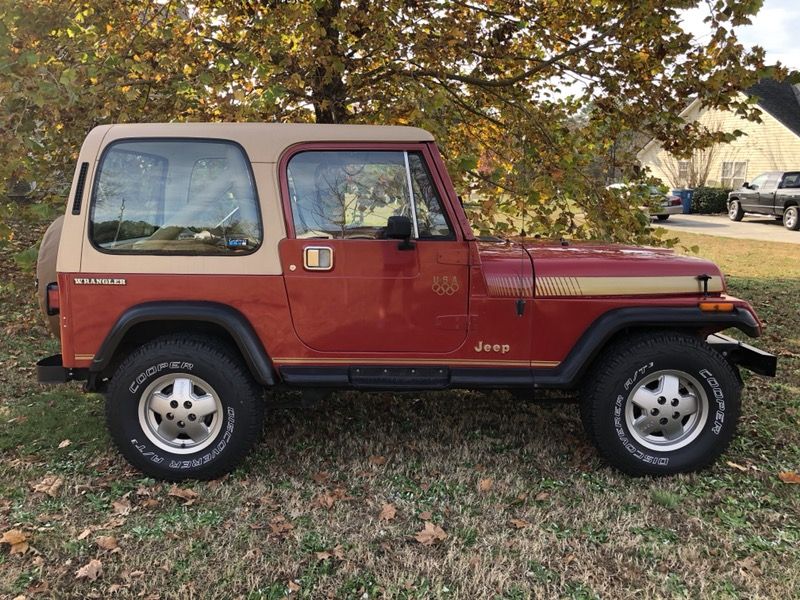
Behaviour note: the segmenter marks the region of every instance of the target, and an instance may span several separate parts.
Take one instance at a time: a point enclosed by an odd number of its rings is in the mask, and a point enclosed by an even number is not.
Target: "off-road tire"
[[[734,435],[740,411],[741,384],[737,373],[727,360],[702,340],[687,334],[654,331],[625,338],[606,349],[587,374],[581,394],[581,416],[585,430],[601,454],[611,465],[628,474],[636,476],[652,475],[659,476],[699,470],[709,465],[724,452]],[[650,379],[657,378],[649,385],[658,385],[658,378],[670,373],[681,374],[696,383],[699,406],[703,404],[702,395],[705,394],[705,421],[697,417],[694,430],[686,434],[686,446],[665,450],[644,446],[639,440],[652,444],[652,438],[630,430],[627,410],[634,394]],[[662,417],[672,417],[669,399]],[[632,403],[632,410],[641,410]],[[693,418],[686,416],[686,424]],[[670,444],[664,437],[663,443]]]
[[[785,227],[790,230],[795,231],[800,229],[800,214],[798,211],[798,206],[788,206],[785,210],[782,217],[782,221]]]
[[[728,215],[730,220],[738,222],[742,220],[744,216],[744,212],[739,201],[735,199],[728,202]]]
[[[106,417],[110,435],[119,450],[132,465],[146,474],[161,480],[178,481],[189,479],[215,479],[235,469],[244,459],[259,438],[262,430],[264,409],[263,390],[253,379],[233,350],[217,339],[198,336],[165,336],[144,344],[123,360],[114,373],[106,394]],[[167,443],[148,426],[145,396],[154,397],[146,391],[164,381],[169,382],[174,375],[174,381],[192,379],[191,394],[200,393],[207,400],[211,394],[217,410],[206,419],[213,425],[203,447],[193,453],[191,448],[173,452],[158,445]],[[175,397],[176,383],[171,397]],[[195,442],[188,440],[190,446]]]

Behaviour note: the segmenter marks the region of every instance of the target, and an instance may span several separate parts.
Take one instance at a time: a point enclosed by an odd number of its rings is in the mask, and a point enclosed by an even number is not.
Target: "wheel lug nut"
[[[174,418],[174,414],[170,412],[166,414],[166,418],[169,420],[173,420]]]
[[[174,400],[173,399],[170,403],[170,406],[173,408],[177,408],[178,406],[178,402]]]
[[[659,420],[660,424],[665,425],[668,423],[668,419],[666,418],[662,418]],[[180,426],[180,423],[179,424]]]
[[[651,411],[651,415],[655,416],[659,414],[659,412],[660,412],[658,408],[652,408]]]
[[[677,419],[680,418],[680,413],[677,411],[675,411],[672,416],[673,416],[673,419]]]
[[[673,407],[678,406],[679,402],[679,399],[677,398],[673,398],[671,402],[671,404]]]
[[[662,405],[666,403],[666,398],[664,397],[660,397],[657,399],[658,403]]]
[[[194,414],[190,414],[189,413],[188,418],[191,421],[195,421],[196,419],[196,415]]]
[[[184,421],[179,421],[178,420],[177,425],[182,428],[186,426],[185,425]]]
[[[192,407],[192,403],[189,401],[185,401],[184,404],[184,408],[189,409]]]

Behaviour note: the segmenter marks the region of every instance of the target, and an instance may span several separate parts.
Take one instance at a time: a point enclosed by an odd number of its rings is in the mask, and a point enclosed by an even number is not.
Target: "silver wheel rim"
[[[734,201],[732,201],[729,208],[729,216],[734,219],[737,215],[738,211],[738,202]]]
[[[672,370],[666,370],[653,373],[641,381],[629,394],[625,408],[625,418],[628,431],[639,444],[649,449],[664,452],[674,451],[686,446],[696,439],[703,429],[708,417],[709,405],[707,394],[699,382],[692,376],[684,372]]]
[[[795,209],[789,208],[785,213],[784,221],[786,226],[789,228],[793,228],[795,226],[797,218],[797,210]]]
[[[216,391],[204,380],[191,374],[181,373],[173,373],[158,378],[148,386],[140,398],[138,412],[140,425],[148,440],[161,449],[176,454],[188,454],[203,450],[215,440],[222,426],[223,416],[222,404]]]

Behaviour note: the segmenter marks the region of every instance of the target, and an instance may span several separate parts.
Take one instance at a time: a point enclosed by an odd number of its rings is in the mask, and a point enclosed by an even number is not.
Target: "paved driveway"
[[[733,222],[726,215],[686,215],[680,214],[670,216],[666,222],[657,221],[654,224],[676,232],[685,231],[685,232],[733,238],[800,244],[800,231],[790,231],[783,227],[782,223],[771,217],[745,215],[743,222]]]

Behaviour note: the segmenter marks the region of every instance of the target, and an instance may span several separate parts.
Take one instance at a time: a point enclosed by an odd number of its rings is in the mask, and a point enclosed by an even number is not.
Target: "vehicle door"
[[[781,172],[775,172],[769,173],[764,183],[758,188],[758,212],[765,214],[774,214],[775,193],[781,180]]]
[[[800,170],[793,172],[788,172],[784,174],[775,195],[775,215],[783,215],[784,207],[792,203],[796,204],[800,204]]]
[[[766,181],[769,174],[765,173],[758,176],[750,183],[748,187],[744,187],[737,192],[742,207],[745,211],[752,212],[759,212],[759,191]]]
[[[324,352],[412,352],[445,353],[457,349],[466,340],[469,290],[469,256],[467,243],[459,229],[427,144],[372,144],[309,144],[290,152],[279,165],[288,235],[279,248],[295,334],[310,348]],[[410,242],[386,238],[390,217],[402,217],[413,226]]]

